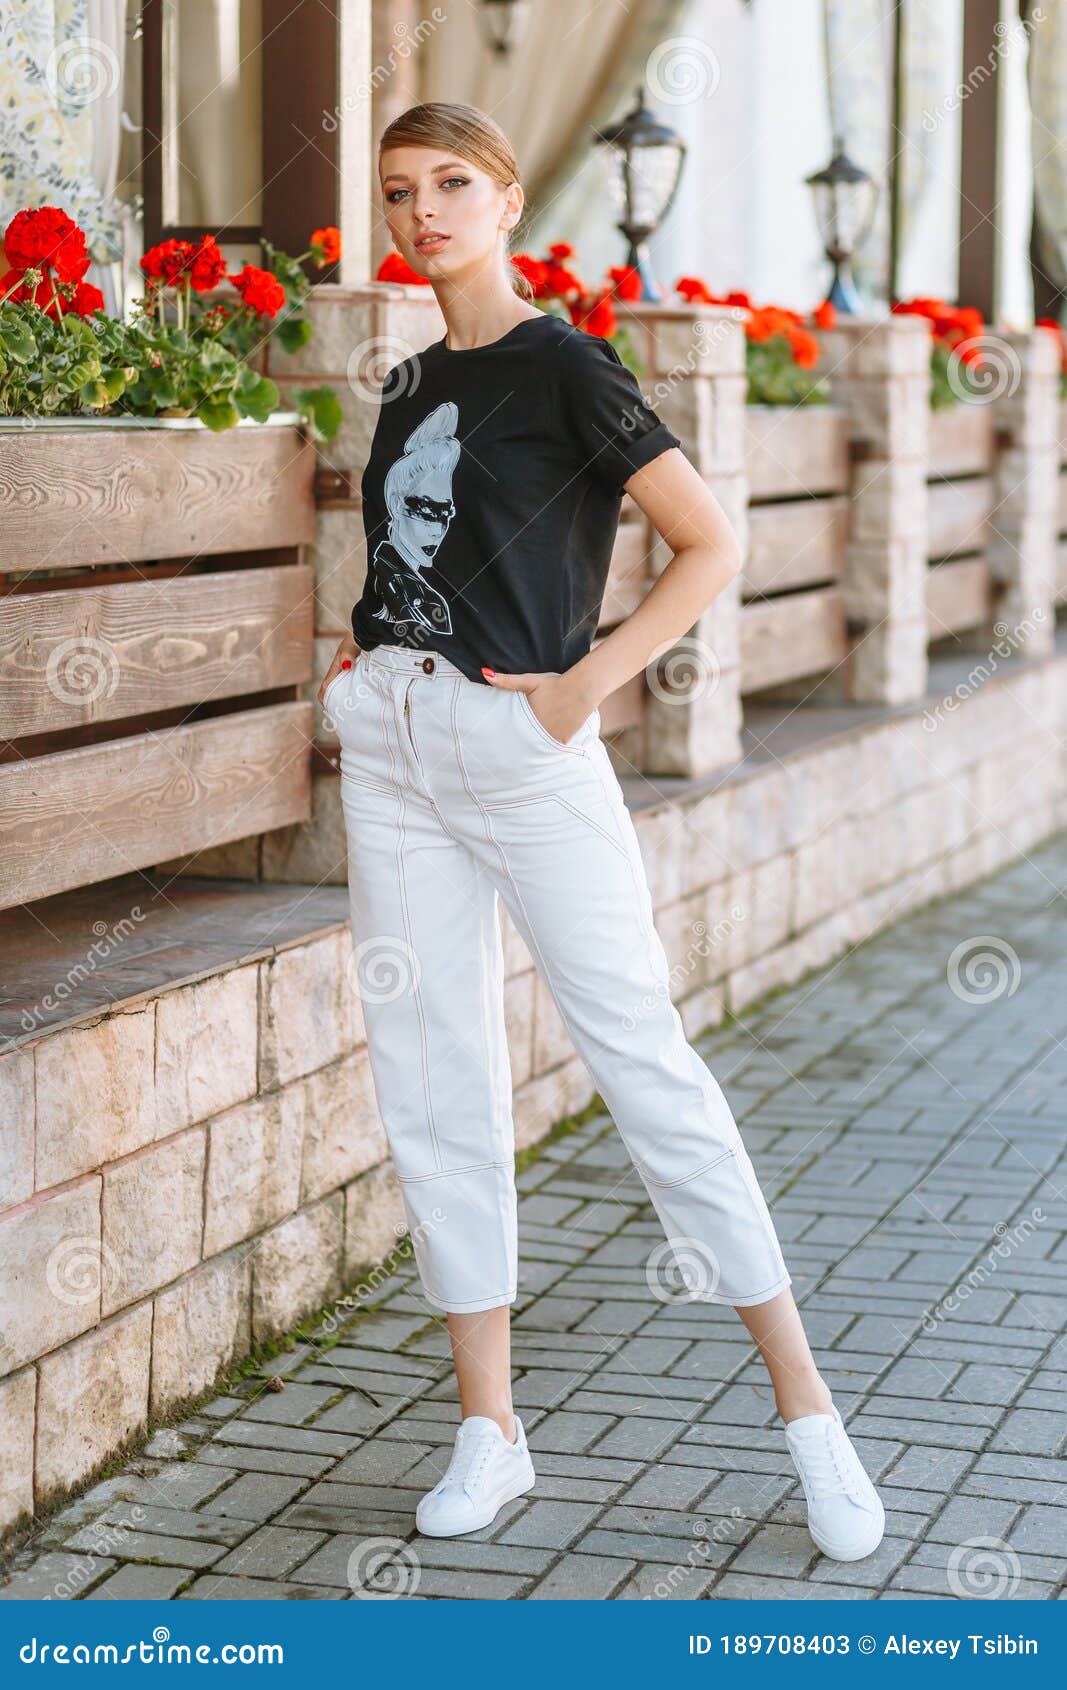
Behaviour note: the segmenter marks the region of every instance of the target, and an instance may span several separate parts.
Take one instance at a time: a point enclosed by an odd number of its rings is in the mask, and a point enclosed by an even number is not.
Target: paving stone
[[[1035,1505],[1027,1509],[1013,1531],[1010,1540],[1013,1547],[1022,1552],[1032,1552],[1059,1557],[1061,1561],[1067,1563],[1067,1506],[1051,1506]]]
[[[324,1533],[270,1525],[260,1528],[217,1563],[216,1571],[260,1578],[285,1579],[292,1570],[309,1557],[324,1541]]]
[[[85,1600],[133,1600],[156,1601],[172,1599],[192,1575],[184,1568],[145,1565],[129,1563],[120,1567],[106,1579],[88,1591]]]
[[[619,1594],[635,1564],[611,1557],[601,1558],[593,1555],[575,1554],[565,1556],[555,1564],[549,1573],[529,1592],[529,1599],[564,1600],[598,1600],[609,1599]]]
[[[199,1600],[239,1600],[262,1601],[283,1600],[308,1601],[342,1598],[345,1591],[327,1586],[306,1585],[228,1575],[206,1574],[197,1578],[191,1586],[181,1592],[178,1599]]]
[[[109,1557],[54,1551],[40,1555],[33,1564],[19,1571],[7,1583],[0,1585],[0,1600],[75,1600],[117,1564]]]
[[[519,1544],[537,1547],[562,1549],[570,1545],[599,1512],[599,1505],[535,1500],[506,1532],[499,1534],[499,1542],[507,1544]]]
[[[305,1479],[258,1473],[245,1473],[202,1505],[201,1513],[231,1516],[247,1522],[266,1520],[278,1512],[308,1484]]]

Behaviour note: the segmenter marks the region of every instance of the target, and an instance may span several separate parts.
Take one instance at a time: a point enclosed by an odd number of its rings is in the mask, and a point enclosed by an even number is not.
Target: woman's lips
[[[416,242],[416,250],[425,254],[431,254],[441,250],[450,238],[446,235],[436,235],[425,237]]]

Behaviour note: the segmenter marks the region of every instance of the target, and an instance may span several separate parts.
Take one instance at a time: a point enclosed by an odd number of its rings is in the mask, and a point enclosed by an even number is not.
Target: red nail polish
[[[341,661],[341,669],[350,669],[352,666],[352,661],[347,659]]]
[[[491,678],[495,678],[496,673],[495,670],[482,666],[482,673]]]

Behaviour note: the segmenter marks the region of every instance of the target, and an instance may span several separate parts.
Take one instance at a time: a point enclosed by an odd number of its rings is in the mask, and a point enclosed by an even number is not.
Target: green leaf
[[[293,316],[285,319],[279,324],[275,332],[275,337],[284,351],[291,354],[297,352],[311,340],[313,332],[311,323],[305,318]]]
[[[336,435],[343,421],[343,412],[339,399],[332,388],[301,389],[292,396],[313,440],[326,443]]]
[[[10,319],[6,316],[0,319],[0,338],[7,353],[14,361],[24,364],[31,362],[37,353],[37,342],[28,325],[12,315]]]
[[[243,381],[239,382],[234,398],[237,409],[243,414],[260,423],[264,422],[278,406],[280,399],[279,389],[273,381],[264,376],[254,377],[250,386]]]
[[[236,426],[240,419],[238,410],[229,398],[216,395],[206,399],[197,407],[196,414],[203,423],[213,432],[222,432]]]

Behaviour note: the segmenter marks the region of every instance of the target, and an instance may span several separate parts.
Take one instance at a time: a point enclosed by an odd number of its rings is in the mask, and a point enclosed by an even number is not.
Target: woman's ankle
[[[809,1378],[793,1380],[779,1386],[775,1393],[776,1406],[783,1423],[815,1414],[831,1412],[833,1405],[832,1394],[818,1373]]]

